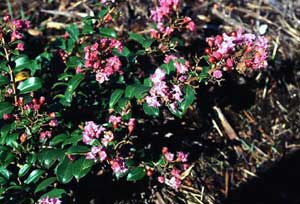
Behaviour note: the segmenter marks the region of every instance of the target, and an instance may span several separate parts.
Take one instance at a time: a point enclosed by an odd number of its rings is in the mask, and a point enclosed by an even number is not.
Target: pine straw
[[[212,14],[224,21],[224,30],[228,29],[228,26],[233,27],[241,27],[248,31],[253,31],[256,33],[260,33],[264,34],[264,27],[267,28],[266,33],[272,40],[273,46],[274,44],[273,57],[275,57],[277,46],[279,46],[278,50],[283,58],[283,60],[292,59],[296,59],[300,52],[300,5],[299,1],[275,0],[250,0],[246,1],[220,1],[216,2],[212,9]],[[243,4],[233,3],[231,2],[244,2]]]

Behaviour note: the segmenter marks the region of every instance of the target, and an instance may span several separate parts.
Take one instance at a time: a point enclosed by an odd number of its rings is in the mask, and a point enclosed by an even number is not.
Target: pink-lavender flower
[[[48,138],[51,138],[52,134],[52,132],[50,131],[43,131],[45,132],[40,132],[40,140],[44,140]]]
[[[43,198],[38,201],[38,204],[60,204],[63,202],[58,198],[50,198],[47,196]]]
[[[174,154],[169,152],[168,152],[164,154],[165,158],[168,162],[172,162],[174,159]]]
[[[177,190],[180,186],[181,184],[181,180],[178,178],[174,176],[168,181],[168,184],[173,188]]]
[[[91,142],[95,139],[100,137],[100,135],[104,130],[105,132],[105,128],[101,126],[96,124],[92,121],[88,121],[90,122],[86,122],[85,125],[83,133],[83,141],[85,144],[89,144]]]
[[[108,146],[109,142],[111,142],[114,138],[114,134],[111,132],[105,132],[105,134],[104,134],[102,139],[101,140],[101,144],[102,142],[103,146],[106,146],[104,147]]]
[[[115,174],[119,174],[126,173],[128,169],[126,166],[124,161],[123,158],[118,158],[116,159],[111,161],[110,164],[112,169]]]
[[[177,151],[177,160],[181,162],[187,162],[187,160],[188,154],[182,153],[184,152],[179,151],[178,153]]]
[[[222,75],[222,71],[218,70],[215,70],[213,73],[213,77],[217,79],[218,79],[222,78],[223,74]]]
[[[158,182],[163,184],[164,182],[165,184],[165,177],[164,176],[160,176],[156,179],[158,179]]]
[[[16,49],[20,51],[24,51],[24,43],[18,43]]]
[[[166,72],[163,70],[159,68],[157,68],[154,74],[153,73],[150,77],[151,80],[154,84],[159,83],[165,79]]]

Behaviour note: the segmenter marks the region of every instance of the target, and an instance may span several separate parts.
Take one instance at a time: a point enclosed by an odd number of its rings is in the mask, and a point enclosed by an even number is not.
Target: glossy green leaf
[[[42,82],[40,78],[36,77],[31,77],[26,80],[22,82],[21,81],[17,88],[20,92],[22,94],[27,93],[38,90],[38,89],[42,88]]]
[[[2,176],[8,180],[10,178],[10,174],[8,170],[6,168],[2,167],[0,167],[0,173]]]
[[[35,194],[46,189],[47,187],[51,185],[56,181],[57,181],[57,178],[55,177],[51,177],[49,178],[48,178],[42,181],[36,188],[34,192]]]
[[[191,86],[187,85],[186,87],[185,85],[185,97],[184,97],[185,99],[184,100],[180,105],[181,110],[184,112],[187,110],[190,105],[192,105],[195,99],[195,94],[194,90]]]
[[[63,158],[64,154],[64,150],[60,149],[44,149],[38,154],[38,158],[41,164],[43,164],[45,168],[49,168],[53,165],[55,161],[60,160]]]
[[[53,138],[50,142],[51,145],[54,146],[60,143],[64,142],[64,141],[67,137],[67,135],[65,134],[60,134],[54,137]]]
[[[113,108],[114,106],[119,100],[123,94],[124,92],[124,90],[118,89],[116,89],[112,94],[110,98],[109,104],[109,108]]]
[[[65,91],[64,98],[61,100],[60,101],[63,105],[67,106],[71,104],[72,100],[72,98],[76,89],[84,78],[84,75],[82,74],[77,74],[74,76],[73,77],[68,84],[67,90]]]
[[[164,64],[160,66],[161,68],[165,70],[167,74],[171,74],[169,73],[174,72],[176,71],[176,69],[174,65],[174,61],[172,59],[168,64]]]
[[[135,33],[131,32],[129,34],[129,39],[131,39],[137,42],[142,45],[145,49],[150,47],[155,40],[150,38],[146,38],[140,34]]]
[[[9,114],[13,111],[14,107],[10,104],[12,103],[6,102],[0,102],[0,119],[2,119],[4,113],[5,114]]]
[[[109,28],[99,28],[100,34],[103,36],[108,37],[117,38],[117,33],[113,30],[115,29]]]
[[[22,177],[26,175],[30,169],[32,165],[30,164],[25,164],[19,169],[18,176],[21,177]]]
[[[66,152],[66,154],[77,154],[86,153],[90,151],[90,150],[91,149],[86,146],[73,146],[69,148],[68,149]]]
[[[73,163],[72,168],[73,166],[73,176],[78,180],[83,177],[90,172],[91,169],[95,162],[92,160],[88,160],[84,157],[81,157]]]
[[[72,180],[73,174],[73,167],[72,169],[73,162],[66,157],[62,160],[62,161],[57,167],[56,174],[59,182],[64,183],[64,184],[70,182]]]
[[[14,73],[17,73],[25,69],[27,69],[31,71],[31,75],[34,75],[37,70],[41,70],[41,67],[37,60],[32,60],[28,58],[30,57],[22,55],[24,56],[21,56],[15,60],[15,64]]]
[[[130,181],[134,181],[141,180],[146,174],[145,168],[143,167],[135,167],[137,168],[132,168],[134,169],[130,170],[127,176],[127,180]]]
[[[147,93],[150,89],[150,87],[139,84],[135,84],[137,85],[130,85],[126,87],[125,91],[125,95],[127,98],[131,98],[136,97],[134,98],[140,99],[147,95]]]
[[[0,87],[9,83],[9,79],[7,77],[0,75]]]
[[[67,64],[66,62],[67,67],[76,68],[78,66],[82,65],[82,62],[80,58],[76,56],[70,56],[67,61]]]
[[[79,27],[78,29],[77,25],[73,24],[69,26],[66,28],[66,30],[69,34],[71,39],[75,41],[77,41],[79,36]]]
[[[159,116],[159,109],[157,108],[152,107],[148,106],[148,105],[145,101],[143,104],[143,109],[146,114],[151,116],[155,116],[155,117]]]
[[[41,198],[43,198],[47,196],[50,198],[62,198],[62,195],[67,193],[66,192],[64,189],[55,188],[57,189],[54,189],[42,195]]]
[[[36,183],[44,173],[46,171],[39,169],[35,169],[37,170],[32,171],[24,182],[25,184]]]

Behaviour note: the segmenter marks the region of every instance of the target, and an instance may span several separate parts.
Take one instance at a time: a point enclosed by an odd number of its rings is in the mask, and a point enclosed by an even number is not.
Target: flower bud
[[[153,171],[150,169],[148,170],[147,171],[147,176],[150,177],[153,175]]]
[[[24,103],[24,98],[23,97],[19,97],[18,99],[18,103],[19,105],[23,105]]]
[[[204,52],[209,55],[211,54],[211,52],[210,48],[205,48]]]
[[[214,62],[215,64],[216,60],[213,56],[210,56],[208,60],[209,62],[213,64]]]
[[[50,114],[49,112],[49,117],[53,119],[54,117],[55,119],[56,114],[55,116],[55,112],[51,112]]]
[[[6,24],[10,19],[10,15],[6,15],[3,17],[3,20]]]
[[[27,137],[27,134],[26,133],[22,133],[19,139],[20,139],[21,144],[22,144],[26,141]]]
[[[164,154],[168,153],[168,148],[167,147],[163,147],[162,150],[163,155]]]
[[[39,99],[39,102],[41,105],[44,104],[45,100],[45,97],[41,96]]]

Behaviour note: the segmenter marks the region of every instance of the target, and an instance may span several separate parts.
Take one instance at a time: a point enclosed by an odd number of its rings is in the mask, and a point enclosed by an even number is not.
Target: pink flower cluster
[[[39,200],[38,203],[39,204],[60,204],[63,202],[58,198],[49,198],[47,195],[46,197]]]
[[[85,125],[83,133],[83,141],[85,144],[89,144],[94,141],[94,140],[99,138],[101,134],[105,131],[105,128],[101,126],[96,124],[92,121],[88,121],[90,122],[86,122]]]
[[[179,26],[180,28],[184,27],[190,31],[194,31],[195,29],[195,24],[190,17],[183,17],[185,18],[179,20],[175,23],[177,25],[175,26],[170,24],[170,20],[175,13],[175,12],[179,10],[179,0],[159,0],[159,6],[154,9],[149,12],[151,12],[151,16],[149,17],[158,24],[156,26],[158,30],[154,29],[151,29],[150,33],[150,37],[158,39],[161,37],[161,34],[169,36],[176,30],[174,28]]]
[[[100,139],[100,136],[102,136],[101,140],[101,144],[96,145],[98,146],[93,146],[91,147],[91,151],[86,154],[86,159],[89,159],[97,161],[98,160],[101,162],[107,161],[111,167],[111,168],[116,175],[126,173],[128,169],[127,168],[125,164],[125,160],[121,157],[119,156],[115,156],[112,158],[110,158],[107,152],[107,150],[109,147],[109,142],[113,141],[114,137],[114,135],[112,131],[107,130],[103,127],[94,123],[94,122],[90,121],[86,123],[83,133],[83,142],[87,144],[91,144],[95,139]],[[121,117],[114,116],[110,116],[109,121],[112,125],[116,123],[118,124],[121,123]],[[128,123],[128,128],[129,130],[129,126],[133,126],[134,124],[134,119],[131,119]]]
[[[209,62],[216,65],[218,69],[213,72],[213,77],[217,79],[222,78],[222,71],[229,71],[233,69],[236,64],[243,63],[246,68],[250,68],[255,70],[260,69],[266,68],[268,64],[267,63],[268,54],[267,51],[268,45],[268,41],[265,37],[261,36],[257,36],[250,33],[246,33],[242,30],[238,30],[230,33],[230,34],[223,33],[222,35],[218,35],[214,37],[210,37],[206,39],[207,44],[208,42],[209,47],[205,49],[205,53],[209,55]]]
[[[85,67],[87,68],[91,68],[94,70],[92,71],[96,73],[96,80],[101,84],[109,80],[109,76],[110,77],[115,73],[123,74],[121,73],[123,73],[121,69],[121,63],[120,59],[112,54],[113,49],[118,49],[119,52],[122,52],[123,48],[121,42],[115,39],[111,38],[102,38],[99,43],[97,42],[90,46],[86,46],[84,49],[85,53]]]
[[[166,160],[169,163],[175,164],[176,162],[178,168],[176,168],[173,164],[171,169],[172,170],[170,170],[157,178],[159,183],[164,183],[177,190],[180,186],[182,182],[181,175],[181,173],[189,167],[189,166],[190,165],[186,164],[188,155],[182,152],[177,152],[177,157],[175,160],[175,154],[172,153],[168,151],[168,148],[164,147],[163,149],[163,153]]]
[[[6,30],[8,37],[10,37],[12,43],[13,42],[17,40],[21,40],[23,37],[23,32],[30,28],[30,23],[28,20],[18,19],[10,19],[12,18],[8,15],[7,15],[3,17],[4,26],[8,28],[8,29],[3,28],[5,27],[0,27],[0,38],[2,38],[3,34],[3,30]],[[20,42],[19,42],[15,48],[16,50],[23,51],[24,49],[24,43]]]
[[[97,146],[98,147],[94,146],[92,147],[90,152],[86,154],[86,159],[92,159],[97,160],[97,158],[98,156],[101,162],[107,159],[107,155],[106,151],[103,147],[99,146],[101,147]]]
[[[52,132],[50,131],[42,131],[44,132],[40,132],[40,140],[44,140],[48,138],[51,138],[52,134]]]
[[[179,103],[183,101],[183,95],[182,88],[187,78],[187,74],[190,68],[189,62],[186,61],[182,58],[178,58],[173,55],[167,55],[164,60],[164,63],[169,64],[170,62],[174,63],[174,66],[176,70],[176,75],[177,79],[175,84],[168,85],[165,79],[166,77],[166,71],[160,68],[156,69],[155,73],[150,76],[153,85],[149,92],[149,95],[145,99],[147,103],[150,107],[154,107],[156,108],[160,107],[163,103],[167,104],[171,109],[176,112],[177,107]]]
[[[13,31],[11,35],[11,40],[12,42],[16,40],[17,39],[19,40],[23,38],[23,36],[22,32],[28,29],[29,27],[30,29],[30,22],[26,20],[19,19],[17,20],[12,20],[13,30]],[[22,47],[22,45],[20,45],[18,46],[20,50],[20,47]]]
[[[121,157],[117,157],[119,158],[115,158],[115,159],[110,161],[111,168],[115,174],[122,174],[127,172],[128,170],[128,169],[123,158]]]
[[[179,0],[159,0],[159,6],[152,10],[151,11],[151,19],[156,22],[159,23],[163,23],[166,19],[170,18],[170,16],[173,12],[174,11],[178,10],[179,6]]]

